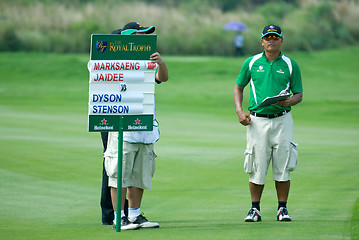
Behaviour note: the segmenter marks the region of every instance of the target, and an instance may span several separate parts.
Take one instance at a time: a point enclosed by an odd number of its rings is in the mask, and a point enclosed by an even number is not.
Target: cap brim
[[[150,26],[150,27],[139,30],[135,29],[131,29],[123,30],[121,33],[121,35],[130,35],[136,33],[143,33],[150,34],[154,32],[155,31],[155,27],[154,26]]]
[[[262,32],[262,38],[267,35],[272,34],[274,34],[280,37],[282,37],[282,33],[280,34],[278,34],[278,33],[274,31],[269,31],[271,32],[268,32],[264,34]]]
[[[154,26],[150,26],[150,27],[140,30],[136,30],[136,32],[138,32],[143,33],[143,32],[147,34],[150,34],[154,32],[155,31],[155,27]]]

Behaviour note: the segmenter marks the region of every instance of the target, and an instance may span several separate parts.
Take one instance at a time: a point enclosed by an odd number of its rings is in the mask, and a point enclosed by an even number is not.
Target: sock
[[[139,216],[140,214],[140,208],[129,208],[128,217],[130,219],[136,219],[138,215]]]
[[[260,211],[260,201],[256,201],[252,202],[252,208],[255,208]]]
[[[117,213],[118,212],[114,211],[114,218],[113,222],[116,224],[117,217]],[[124,210],[121,210],[121,218],[125,216]]]
[[[287,202],[284,202],[278,201],[278,211],[280,207],[282,207],[286,208],[286,206]]]

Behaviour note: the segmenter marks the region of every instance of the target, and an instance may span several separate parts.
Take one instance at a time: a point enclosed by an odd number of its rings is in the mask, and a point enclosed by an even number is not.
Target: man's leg
[[[114,224],[116,224],[116,220],[118,216],[117,215],[117,188],[111,187],[111,195],[112,203],[114,211]],[[121,205],[121,213],[119,217],[122,218],[122,213],[124,209],[124,206],[126,197],[126,193],[127,189],[126,188],[122,188],[122,193],[121,198],[122,196]]]
[[[114,211],[112,206],[111,197],[111,191],[109,187],[108,186],[108,179],[103,160],[102,180],[101,197],[100,204],[102,212],[102,223],[105,225],[112,225],[112,222],[114,218]],[[108,136],[108,132],[101,132],[101,137],[104,149],[103,151],[105,152],[107,147]]]
[[[245,222],[256,222],[261,221],[260,206],[260,202],[262,194],[264,187],[264,185],[260,185],[250,182],[249,181],[250,194],[251,192],[252,207],[248,213],[247,217],[245,218]]]
[[[142,228],[158,228],[159,224],[156,222],[150,222],[141,214],[140,213],[140,208],[143,194],[144,190],[140,188],[134,187],[129,187],[128,190],[129,211],[129,220],[134,223],[139,225]]]
[[[108,177],[105,170],[105,168],[103,165],[102,180],[101,197],[100,204],[102,212],[102,223],[105,225],[112,225],[112,222],[114,218],[114,212],[111,199],[111,191],[109,187],[108,186]]]
[[[252,203],[252,207],[249,211],[247,217],[245,218],[245,222],[256,222],[261,221],[260,206],[260,202],[262,194],[266,180],[267,173],[271,158],[272,153],[272,149],[269,143],[268,139],[268,135],[270,131],[271,125],[271,121],[268,119],[259,117],[251,116],[251,124],[247,128],[247,149],[248,153],[245,160],[248,160],[248,164],[251,164],[252,170],[249,175],[249,185],[251,196]]]
[[[261,185],[255,184],[251,182],[249,182],[249,186],[251,195],[251,198],[252,202],[259,202],[261,199],[262,194],[264,187],[264,185]]]
[[[111,187],[111,196],[113,208],[116,213],[117,205],[117,188]],[[121,210],[124,210],[124,208],[126,197],[127,188],[122,188],[122,193],[121,197],[122,197],[121,204],[122,206],[121,205]]]
[[[135,187],[128,187],[128,194],[129,204],[129,208],[140,208],[143,194],[143,189],[142,189]]]
[[[292,148],[291,142],[293,138],[293,120],[290,112],[283,116],[278,118],[273,119],[272,131],[273,135],[271,139],[272,139],[273,143],[272,166],[273,174],[273,179],[275,182],[275,186],[277,193],[278,202],[277,221],[291,221],[292,219],[289,215],[286,206],[289,194],[290,186],[290,174],[287,168],[288,160],[290,160],[290,156]]]
[[[139,224],[137,224],[131,223],[125,215],[124,211],[125,205],[126,196],[127,188],[122,188],[121,203],[121,216],[120,214],[121,220],[121,230],[134,230],[139,228]],[[113,226],[114,229],[116,229],[116,222],[117,216],[116,212],[117,206],[117,188],[111,187],[111,193],[112,201],[115,213],[115,218]]]
[[[278,203],[277,220],[280,221],[291,221],[292,219],[290,215],[288,213],[287,208],[286,206],[289,193],[290,185],[290,181],[278,182],[280,181],[275,181],[276,190],[277,190]]]
[[[278,201],[281,202],[287,202],[288,197],[289,193],[290,185],[290,181],[281,182],[277,181],[275,181],[275,185],[277,193]]]
[[[128,194],[129,208],[129,212],[128,219],[129,217],[130,221],[134,221],[140,214],[140,209],[143,193],[143,189],[142,189],[135,187],[128,187]]]

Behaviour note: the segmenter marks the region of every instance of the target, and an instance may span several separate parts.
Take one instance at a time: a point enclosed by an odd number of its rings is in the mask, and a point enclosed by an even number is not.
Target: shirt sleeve
[[[292,91],[292,93],[296,93],[303,92],[302,80],[301,75],[300,69],[298,65],[295,61],[292,60],[293,71],[291,77],[290,81],[291,86],[290,87]]]
[[[248,58],[243,64],[240,72],[237,78],[236,83],[238,85],[242,87],[244,87],[249,83],[251,76],[250,72],[249,65],[251,58]]]
[[[157,84],[161,84],[162,82],[156,79],[156,76],[158,72],[158,67],[155,72],[155,81]]]

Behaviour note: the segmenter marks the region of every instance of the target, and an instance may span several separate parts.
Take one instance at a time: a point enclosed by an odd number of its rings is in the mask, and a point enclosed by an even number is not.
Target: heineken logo
[[[141,121],[138,117],[137,119],[135,119],[132,125],[130,123],[128,126],[128,130],[137,130],[141,131],[141,130],[143,131],[148,129],[148,126],[146,125],[142,125]]]
[[[138,117],[134,122],[135,122],[135,125],[139,125],[141,121],[140,119],[139,121]]]
[[[114,126],[108,126],[108,120],[104,118],[98,123],[100,124],[94,125],[94,130],[114,130]]]
[[[121,131],[119,130],[128,131],[153,131],[153,115],[128,115],[124,116],[116,115],[89,115],[89,132],[110,131]]]

